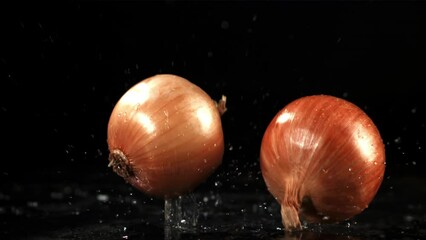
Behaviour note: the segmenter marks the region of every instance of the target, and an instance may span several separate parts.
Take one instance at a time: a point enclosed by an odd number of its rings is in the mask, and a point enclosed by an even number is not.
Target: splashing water
[[[189,232],[196,232],[197,228],[199,213],[199,208],[198,203],[194,194],[190,192],[190,194],[180,196],[176,198],[170,199],[166,199],[164,203],[164,225],[165,239],[172,239],[173,234],[174,230]]]

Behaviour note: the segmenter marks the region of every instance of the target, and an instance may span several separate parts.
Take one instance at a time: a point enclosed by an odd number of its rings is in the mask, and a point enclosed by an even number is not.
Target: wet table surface
[[[0,229],[1,239],[180,239],[389,239],[426,239],[426,213],[425,208],[426,198],[425,179],[413,178],[394,179],[386,178],[376,197],[367,209],[357,216],[345,222],[334,224],[305,224],[302,232],[289,234],[284,232],[281,223],[279,206],[269,193],[259,186],[237,188],[233,191],[222,187],[222,183],[211,183],[212,188],[201,188],[182,198],[182,216],[175,226],[170,228],[164,226],[164,200],[151,198],[136,190],[108,172],[81,179],[46,177],[42,180],[30,182],[23,181],[7,182],[10,177],[3,176],[0,194]],[[198,210],[198,219],[194,228],[190,223],[193,219],[185,214]]]

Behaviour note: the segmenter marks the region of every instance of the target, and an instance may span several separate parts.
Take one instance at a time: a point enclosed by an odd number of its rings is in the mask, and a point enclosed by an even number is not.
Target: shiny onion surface
[[[277,113],[268,126],[262,140],[260,156],[262,174],[269,191],[281,205],[282,222],[287,232],[301,229],[300,217],[308,222],[336,222],[349,219],[366,209],[375,196],[383,180],[385,168],[385,148],[380,134],[376,126],[363,110],[346,100],[326,95],[314,95],[300,98],[290,103]]]
[[[224,95],[218,104],[203,90],[189,81],[179,76],[167,74],[160,74],[146,79],[133,86],[122,96],[113,109],[108,124],[107,141],[109,149],[109,165],[119,175],[133,186],[149,195],[161,198],[172,198],[190,192],[208,178],[221,163],[224,150],[224,139],[221,122],[221,115],[226,111],[225,104],[226,99]]]

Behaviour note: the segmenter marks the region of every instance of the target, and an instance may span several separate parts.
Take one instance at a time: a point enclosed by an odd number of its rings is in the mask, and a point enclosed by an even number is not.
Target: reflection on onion
[[[301,226],[299,216],[303,217],[307,222],[336,222],[349,219],[366,209],[375,196],[382,182],[385,169],[385,148],[377,127],[364,111],[352,103],[336,97],[324,95],[314,95],[300,98],[285,106],[272,120],[266,130],[262,140],[260,157],[262,174],[268,189],[280,204],[283,225],[287,231],[300,230]]]
[[[109,164],[117,174],[124,178],[131,185],[149,195],[161,198],[172,198],[190,192],[208,178],[217,168],[221,164],[224,151],[224,139],[221,122],[221,115],[226,111],[224,95],[217,104],[202,89],[184,78],[175,75],[161,74],[146,79],[133,86],[120,99],[112,111],[108,125]]]

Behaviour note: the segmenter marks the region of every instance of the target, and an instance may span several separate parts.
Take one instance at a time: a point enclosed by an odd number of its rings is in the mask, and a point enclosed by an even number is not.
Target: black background
[[[115,104],[124,92],[142,79],[161,73],[172,73],[186,78],[201,87],[215,100],[223,94],[228,97],[228,110],[222,118],[226,147],[222,166],[203,187],[209,188],[219,181],[221,188],[242,191],[265,191],[258,163],[261,138],[272,117],[284,106],[297,98],[312,94],[328,94],[347,99],[364,109],[380,130],[386,147],[387,165],[384,191],[397,191],[392,185],[394,179],[411,179],[424,183],[426,118],[424,102],[426,91],[422,84],[426,77],[425,3],[411,1],[356,1],[352,2],[340,1],[230,1],[196,2],[186,1],[130,2],[112,1],[67,1],[6,4],[1,3],[0,56],[0,111],[1,151],[0,180],[2,185],[35,182],[71,182],[84,184],[98,174],[97,181],[122,181],[107,166],[106,130],[109,116]]]

